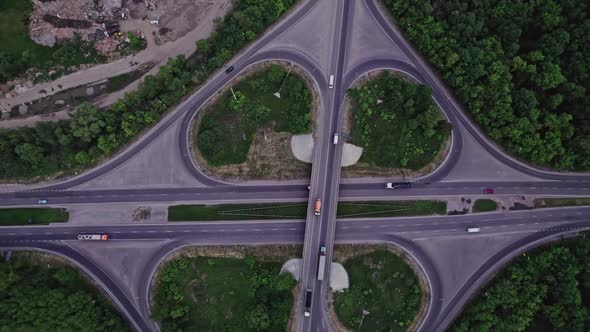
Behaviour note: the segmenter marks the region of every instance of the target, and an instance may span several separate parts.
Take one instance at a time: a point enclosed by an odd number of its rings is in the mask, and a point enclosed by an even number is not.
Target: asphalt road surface
[[[120,288],[105,272],[67,245],[81,233],[108,232],[114,241],[130,241],[150,239],[173,239],[170,249],[179,244],[231,244],[304,243],[302,278],[302,293],[308,288],[313,289],[312,317],[302,319],[303,297],[297,303],[298,330],[312,331],[329,329],[326,318],[326,283],[317,280],[318,251],[321,244],[328,246],[327,261],[332,261],[333,242],[389,241],[400,245],[419,262],[427,275],[433,297],[420,330],[431,332],[444,329],[486,278],[522,248],[550,240],[559,235],[590,227],[590,208],[554,209],[456,216],[349,220],[335,220],[337,201],[342,200],[377,200],[401,198],[442,198],[452,196],[483,196],[483,188],[495,188],[495,195],[576,196],[590,196],[590,174],[567,174],[535,169],[505,154],[476,127],[422,58],[411,47],[374,0],[365,0],[365,4],[380,27],[408,58],[409,63],[392,59],[372,58],[346,71],[344,67],[354,11],[351,0],[338,1],[329,72],[322,72],[319,66],[296,49],[271,49],[263,52],[259,51],[306,16],[319,1],[308,0],[227,64],[236,67],[232,73],[218,72],[183,104],[127,149],[105,164],[81,175],[52,185],[33,190],[0,194],[0,206],[35,206],[38,199],[47,199],[51,205],[127,202],[214,202],[309,201],[307,221],[206,223],[117,226],[78,226],[62,225],[0,228],[0,248],[33,248],[57,253],[74,261],[106,290],[137,330],[144,331],[158,330],[149,316],[147,288],[152,275],[145,275],[137,282],[145,286],[138,311]],[[192,160],[189,150],[189,127],[200,107],[238,75],[251,65],[270,60],[284,60],[296,64],[310,75],[320,96],[322,108],[309,191],[306,184],[235,185],[213,179],[204,174]],[[453,126],[453,143],[448,158],[437,170],[415,182],[412,189],[386,190],[383,181],[368,179],[363,183],[339,183],[341,146],[332,144],[332,135],[341,129],[340,114],[346,91],[361,75],[376,69],[398,70],[431,87],[434,99]],[[131,159],[178,121],[182,121],[178,133],[182,162],[195,178],[206,186],[194,188],[158,188],[75,190],[77,186],[113,170]],[[417,247],[414,237],[433,238],[464,235],[466,226],[480,226],[483,236],[511,230],[530,234],[502,249],[484,263],[444,308],[437,299],[439,294],[447,293],[429,257]],[[535,181],[444,181],[445,177],[457,167],[465,133],[471,135],[487,153],[512,169],[539,179]],[[322,199],[322,214],[318,218],[312,213],[316,198]],[[328,88],[328,76],[334,74],[335,88]],[[331,272],[326,264],[326,280]]]

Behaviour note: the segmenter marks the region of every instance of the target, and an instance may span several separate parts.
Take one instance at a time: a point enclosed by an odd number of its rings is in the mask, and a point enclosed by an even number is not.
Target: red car
[[[494,194],[495,190],[494,192],[494,189],[490,188],[485,188],[483,192],[485,193],[483,194]]]

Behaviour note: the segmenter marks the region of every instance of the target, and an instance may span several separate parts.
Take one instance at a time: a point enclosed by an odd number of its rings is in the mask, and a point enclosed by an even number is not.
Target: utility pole
[[[290,73],[292,69],[293,65],[294,64],[290,63],[290,67],[288,72],[284,79],[283,78],[283,82],[282,82],[278,92],[274,93],[275,96],[280,99],[280,92]]]
[[[230,89],[235,100],[237,100],[237,98],[233,89],[233,87],[231,88]]]
[[[362,309],[362,316],[361,321],[359,325],[359,330],[360,328],[361,327],[364,320],[365,316],[369,314],[371,312],[366,311],[368,310]]]

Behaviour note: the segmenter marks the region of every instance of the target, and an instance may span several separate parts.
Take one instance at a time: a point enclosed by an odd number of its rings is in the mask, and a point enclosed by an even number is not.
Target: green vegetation
[[[105,298],[95,289],[75,270],[66,266],[53,266],[44,262],[36,263],[19,255],[8,262],[0,261],[0,326],[2,331],[130,331],[126,323]]]
[[[54,122],[40,122],[34,128],[0,129],[0,179],[28,178],[58,174],[71,174],[93,165],[99,160],[116,151],[143,130],[155,124],[166,111],[198,84],[204,81],[203,67],[207,70],[207,76],[219,67],[273,22],[293,4],[295,0],[277,0],[260,2],[251,0],[242,0],[233,4],[233,12],[218,23],[216,30],[209,40],[199,42],[207,44],[207,51],[201,49],[188,60],[181,57],[169,60],[155,76],[148,75],[139,89],[128,94],[122,99],[113,104],[107,111],[102,111],[92,106],[83,104],[71,119]],[[0,9],[4,8],[6,1],[2,1]],[[19,0],[11,0],[11,4]]]
[[[69,214],[66,209],[56,208],[2,208],[0,211],[0,226],[33,224],[46,224],[60,222],[66,222],[69,218]]]
[[[376,217],[386,217],[407,216],[428,215],[435,214],[446,215],[446,202],[438,201],[420,200],[422,201],[393,201],[355,202],[339,202],[336,215],[340,218],[353,218]]]
[[[144,70],[138,70],[126,73],[115,76],[110,78],[107,83],[107,92],[111,93],[112,92],[118,91],[122,89],[131,83],[139,78],[144,74]]]
[[[434,104],[431,98],[431,91],[428,87],[412,84],[392,76],[389,72],[385,72],[360,88],[350,90],[349,94],[352,98],[354,106],[352,113],[352,130],[353,144],[363,147],[363,153],[360,161],[376,166],[396,168],[408,168],[414,170],[418,170],[430,163],[442,147],[450,132],[450,128],[443,115]]]
[[[170,206],[168,210],[168,217],[169,221],[187,221],[238,220],[267,219],[305,219],[307,211],[307,203],[270,203],[266,204],[233,204],[211,205],[184,205]]]
[[[307,203],[262,203],[260,204],[232,204],[210,205],[184,205],[170,206],[168,210],[168,221],[203,221],[226,220],[249,220],[272,219],[305,219],[307,212]],[[401,201],[389,202],[385,201],[369,202],[342,202],[338,204],[337,217],[344,218],[383,217],[408,216],[438,214],[442,215],[446,214],[446,202],[423,200],[425,201]]]
[[[270,127],[276,132],[290,132],[294,134],[307,133],[311,131],[311,94],[304,81],[297,75],[291,72],[287,78],[287,72],[277,65],[273,65],[268,69],[254,74],[234,86],[235,98],[231,91],[227,91],[203,116],[196,140],[197,145],[203,156],[210,164],[215,166],[241,163],[245,161],[256,129],[260,127]],[[280,89],[280,99],[273,95]]]
[[[129,49],[133,51],[133,52],[137,52],[142,50],[146,48],[147,44],[147,41],[143,38],[137,37],[135,33],[131,32],[127,32],[127,37],[129,40]]]
[[[289,273],[279,274],[282,262],[263,262],[251,256],[241,259],[201,257],[176,259],[166,264],[160,276],[160,282],[155,291],[155,303],[154,317],[162,322],[162,332],[191,331],[285,331],[293,303],[292,290],[297,283]]]
[[[29,15],[32,10],[32,0],[1,0],[0,5],[0,83],[14,78],[22,74],[29,68],[47,69],[57,66],[69,67],[86,63],[104,62],[104,57],[100,56],[89,43],[82,42],[79,36],[68,42],[50,48],[35,43],[28,37],[28,23]],[[66,69],[62,68],[49,78],[54,78]]]
[[[497,207],[497,203],[493,200],[489,199],[477,199],[474,203],[472,210],[474,212],[481,212],[496,211],[498,206]]]
[[[456,332],[479,331],[539,331],[554,332],[569,331],[573,332],[586,331],[590,323],[590,313],[588,309],[590,302],[590,239],[585,237],[548,246],[519,257],[497,275],[493,281],[481,291],[480,295],[468,305],[451,330]]]
[[[379,250],[374,252],[349,259],[343,264],[349,276],[350,288],[341,292],[334,293],[334,305],[336,313],[343,324],[354,331],[368,331],[372,332],[381,331],[393,332],[398,331],[406,331],[415,318],[421,303],[422,292],[415,274],[411,267],[401,258],[387,250]],[[370,312],[364,318],[361,323],[363,310]]]
[[[572,206],[581,206],[590,205],[590,197],[577,197],[573,198],[540,198],[534,200],[534,204],[535,208],[551,207]]]
[[[383,0],[405,34],[421,51],[463,102],[477,123],[495,140],[512,153],[539,165],[548,165],[561,170],[590,170],[590,42],[590,7],[585,0],[556,1],[552,0],[533,1],[513,0],[480,1],[458,0]]]

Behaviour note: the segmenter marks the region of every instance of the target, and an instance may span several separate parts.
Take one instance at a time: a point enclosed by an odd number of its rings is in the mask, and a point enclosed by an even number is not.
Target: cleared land
[[[183,257],[168,262],[161,272],[159,283],[155,291],[155,318],[162,321],[162,331],[286,331],[293,304],[293,292],[296,282],[289,273],[279,274],[283,261],[270,261],[259,257],[247,256],[243,258]]]
[[[212,105],[205,111],[200,121],[200,126],[197,132],[196,145],[204,158],[212,166],[219,166],[242,163],[246,161],[256,130],[262,128],[275,132],[288,132],[292,134],[302,134],[311,132],[311,94],[303,79],[292,71],[287,77],[287,72],[281,66],[273,65],[268,69],[255,73],[244,79],[232,87],[233,91],[227,91]],[[280,90],[280,99],[273,95]]]
[[[69,218],[69,214],[66,209],[54,208],[10,208],[8,209],[0,209],[0,225],[4,226],[15,225],[38,224],[46,224],[60,222],[66,222]]]
[[[359,162],[370,166],[392,168],[402,168],[412,170],[419,170],[433,161],[449,136],[450,128],[443,115],[434,104],[431,98],[431,88],[411,83],[396,77],[388,72],[384,72],[360,87],[349,90],[349,95],[352,99],[351,124],[352,143],[363,148],[363,154]]]
[[[170,206],[168,212],[168,221],[202,221],[225,220],[249,220],[272,219],[305,219],[307,212],[307,202],[300,203],[279,203],[245,204],[199,205],[184,205]],[[437,214],[444,215],[446,211],[446,202],[432,201],[406,201],[384,202],[379,201],[375,202],[342,202],[338,204],[337,217],[342,218],[387,217],[425,215]]]
[[[0,6],[0,82],[6,81],[19,75],[30,68],[46,69],[56,65],[69,66],[103,61],[104,57],[100,56],[90,45],[79,40],[73,40],[61,45],[53,47],[47,47],[37,44],[30,39],[28,33],[28,16],[32,10],[32,0],[1,0]]]
[[[497,204],[494,200],[486,199],[479,199],[474,202],[474,204],[472,210],[474,212],[484,212],[493,211],[497,210],[498,205]]]
[[[579,198],[540,198],[534,200],[534,204],[535,208],[551,207],[570,206],[579,206],[590,205],[590,197],[583,197]]]
[[[412,324],[419,310],[421,304],[422,292],[417,277],[410,266],[402,259],[388,250],[379,250],[348,259],[343,263],[349,275],[350,288],[342,292],[334,293],[334,306],[339,320],[348,328],[353,331],[406,331]],[[363,319],[363,310],[368,313]]]

